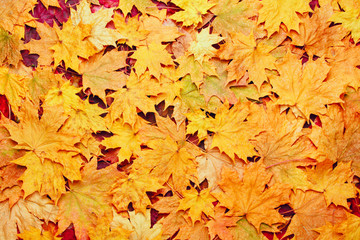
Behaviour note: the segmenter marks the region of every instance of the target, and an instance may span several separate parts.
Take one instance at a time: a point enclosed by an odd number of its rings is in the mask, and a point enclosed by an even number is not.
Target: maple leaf
[[[298,238],[303,239],[314,239],[319,235],[313,230],[322,226],[327,222],[333,223],[341,222],[346,217],[345,212],[343,208],[337,208],[333,206],[328,207],[327,209],[325,199],[322,193],[311,191],[306,191],[296,190],[290,197],[290,205],[295,213],[287,229],[286,236],[293,234]]]
[[[137,46],[141,44],[142,40],[146,39],[149,33],[150,32],[146,30],[141,26],[143,26],[140,21],[139,22],[137,18],[127,18],[115,12],[113,19],[114,25],[116,30],[121,34],[121,39],[117,42],[122,43],[126,43],[130,46]]]
[[[139,158],[134,162],[134,169],[151,169],[150,174],[159,178],[160,184],[164,184],[171,176],[175,189],[182,191],[189,183],[189,179],[196,182],[196,167],[195,156],[185,148],[183,141],[176,142],[169,137],[165,139],[157,139],[149,141],[147,145],[150,149],[141,151]]]
[[[66,68],[70,68],[79,73],[79,67],[80,61],[77,56],[87,59],[92,55],[97,52],[95,46],[86,39],[91,34],[92,26],[91,24],[87,24],[79,23],[78,25],[74,25],[71,20],[70,20],[63,24],[63,28],[60,30],[55,28],[58,38],[58,42],[49,49],[54,51],[53,55],[54,59],[54,64],[56,67],[63,59],[65,64]]]
[[[226,216],[225,213],[225,208],[219,207],[215,207],[215,215],[206,225],[208,228],[211,239],[214,239],[216,235],[220,237],[221,239],[225,240],[229,240],[233,239],[233,235],[230,231],[230,227],[236,226],[236,224],[239,219],[238,217],[234,217]]]
[[[309,5],[309,1],[299,1],[293,0],[284,2],[280,0],[273,1],[269,0],[261,1],[262,7],[259,11],[259,16],[258,23],[266,22],[264,27],[267,31],[269,37],[275,32],[279,31],[280,24],[284,23],[288,30],[288,31],[293,30],[299,32],[299,25],[301,21],[297,14],[297,13],[312,12],[312,11]]]
[[[187,142],[186,141],[186,128],[185,123],[177,124],[173,122],[171,118],[165,117],[167,118],[158,116],[160,115],[155,115],[156,124],[157,126],[156,127],[147,125],[143,125],[139,130],[139,136],[141,140],[145,143],[146,143],[152,140],[163,139],[167,139],[165,138],[169,137],[173,140],[179,142],[181,141],[189,150],[190,152],[193,148],[194,149],[193,145]]]
[[[192,81],[190,76],[188,75],[181,80],[182,86],[181,85],[182,88],[180,92],[180,96],[179,96],[182,101],[181,105],[179,104],[178,108],[184,112],[186,113],[188,109],[192,110],[193,111],[197,109],[203,109],[210,112],[216,112],[216,109],[221,106],[221,102],[219,98],[211,98],[208,103],[205,101],[205,97],[201,94],[199,90],[196,86]]]
[[[52,204],[47,197],[42,197],[37,193],[35,193],[25,199],[21,199],[14,205],[10,209],[8,201],[0,202],[0,213],[3,220],[0,224],[0,239],[17,239],[17,228],[21,232],[28,229],[32,228],[42,229],[43,220],[47,223],[51,221],[55,222],[55,218],[58,210],[57,206]]]
[[[109,23],[112,19],[113,12],[114,8],[103,8],[93,13],[90,8],[90,4],[86,1],[80,1],[80,4],[77,5],[77,10],[71,9],[71,18],[72,22],[75,26],[79,25],[80,27],[89,25],[91,28],[90,32],[86,39],[94,45],[98,51],[102,50],[105,45],[109,45],[116,46],[115,42],[123,36],[120,33],[110,28],[106,28],[107,23]]]
[[[326,224],[318,228],[314,229],[314,230],[320,234],[317,238],[317,240],[323,240],[330,239],[339,240],[344,239],[344,238],[343,234],[337,231],[336,224],[335,226],[332,224],[328,222],[326,222]]]
[[[36,240],[34,239],[43,240],[59,240],[62,238],[59,238],[53,235],[53,233],[49,231],[42,231],[39,229],[35,228],[31,226],[30,229],[31,230],[27,230],[17,235],[19,237],[24,240]]]
[[[221,206],[225,206],[231,211],[226,215],[237,216],[245,216],[248,221],[259,231],[261,222],[270,225],[285,222],[285,221],[275,208],[281,205],[289,202],[290,190],[288,186],[280,184],[275,184],[270,187],[265,189],[265,185],[269,183],[272,175],[265,170],[265,166],[260,161],[246,166],[244,173],[243,180],[240,179],[237,173],[227,168],[223,168],[222,175],[222,181],[218,184],[225,193],[216,193],[212,194],[219,200]]]
[[[152,205],[146,193],[147,192],[155,192],[163,187],[158,182],[157,178],[150,175],[146,172],[141,172],[133,171],[127,176],[122,176],[112,185],[109,193],[112,197],[112,202],[115,207],[118,211],[123,211],[128,209],[128,205],[131,203],[136,212],[142,212],[144,215],[146,212],[146,207]]]
[[[8,129],[11,139],[17,142],[16,149],[24,149],[31,152],[43,160],[46,158],[56,161],[58,158],[57,154],[59,150],[64,150],[76,152],[78,150],[73,146],[78,140],[76,136],[60,133],[57,131],[65,121],[66,117],[62,112],[47,108],[44,112],[40,120],[36,109],[32,104],[26,104],[24,109],[20,124],[9,124],[3,125]]]
[[[288,106],[292,109],[295,115],[299,115],[308,120],[311,113],[314,114],[326,114],[326,109],[325,104],[328,104],[342,102],[340,95],[344,92],[346,84],[346,80],[340,81],[325,81],[330,68],[323,58],[315,61],[310,60],[302,67],[301,61],[297,59],[296,55],[288,53],[287,54],[282,63],[276,65],[277,69],[279,72],[280,76],[271,76],[270,82],[273,87],[273,91],[279,95],[279,99],[277,100],[277,104]]]
[[[328,110],[328,117],[324,116],[322,119],[322,128],[315,126],[310,136],[315,145],[318,149],[317,150],[316,158],[322,161],[328,159],[334,162],[348,162],[352,161],[352,168],[356,176],[360,174],[360,167],[358,159],[358,147],[359,129],[358,120],[356,117],[345,129],[344,122],[344,117],[339,106],[331,105]]]
[[[336,23],[341,23],[343,27],[347,29],[349,31],[351,31],[351,34],[355,42],[358,42],[360,37],[360,32],[359,27],[360,21],[358,17],[360,13],[360,9],[359,9],[355,7],[350,7],[352,8],[347,8],[340,12],[336,12],[331,16],[329,20]]]
[[[193,224],[197,221],[201,221],[201,215],[202,213],[206,214],[206,216],[210,217],[214,217],[215,212],[214,211],[214,207],[212,203],[216,201],[216,200],[210,193],[210,189],[203,189],[203,190],[199,192],[196,189],[192,188],[189,190],[187,190],[183,192],[184,198],[180,200],[180,203],[178,207],[178,210],[184,210],[184,211],[188,210],[188,213],[191,219]]]
[[[69,116],[64,123],[61,129],[61,133],[75,134],[79,136],[83,135],[88,131],[95,132],[106,131],[107,129],[106,125],[103,119],[100,115],[107,113],[104,109],[100,108],[97,104],[91,104],[87,101],[83,101],[81,105],[76,108],[73,108],[68,111]]]
[[[104,169],[96,170],[97,160],[93,160],[86,164],[82,172],[82,181],[74,181],[73,183],[69,183],[69,191],[63,194],[58,202],[59,210],[58,218],[59,220],[59,226],[58,233],[63,232],[72,222],[74,225],[76,237],[79,239],[87,239],[88,231],[96,225],[97,218],[103,218],[109,223],[112,216],[111,208],[109,204],[112,201],[106,193],[114,182],[119,174],[115,166],[110,166]]]
[[[186,116],[189,122],[186,129],[186,133],[189,134],[193,134],[197,133],[197,135],[200,141],[201,140],[206,139],[208,135],[207,131],[211,128],[213,123],[213,119],[208,117],[204,111],[199,110],[195,110],[195,111],[186,113]]]
[[[202,18],[201,15],[206,13],[209,9],[215,5],[215,4],[210,3],[206,0],[197,0],[193,1],[187,0],[172,0],[172,3],[176,4],[178,6],[184,10],[182,11],[176,12],[176,13],[170,16],[170,18],[176,20],[174,21],[183,22],[183,26],[187,26],[196,25],[202,22]]]
[[[35,19],[31,16],[30,12],[33,8],[37,2],[36,0],[19,0],[21,1],[3,0],[0,9],[0,14],[2,18],[0,25],[0,27],[13,34],[18,34],[22,39],[25,34],[25,27],[24,29],[25,24],[29,26],[34,27]]]
[[[104,146],[108,148],[116,148],[120,147],[121,148],[118,153],[119,162],[130,159],[132,155],[138,156],[141,150],[141,146],[142,142],[138,133],[139,133],[137,129],[133,129],[129,124],[125,123],[120,119],[114,121],[109,130],[115,135],[105,139],[100,143]]]
[[[7,31],[0,27],[0,62],[2,63],[6,63],[11,64],[15,66],[17,65],[21,58],[20,49],[22,48],[23,44],[19,36],[15,34],[11,35]]]
[[[115,98],[111,105],[109,109],[110,115],[112,122],[118,118],[123,118],[124,122],[129,124],[133,127],[136,122],[138,117],[137,113],[137,109],[139,109],[145,114],[149,112],[155,112],[154,99],[147,97],[150,95],[148,90],[154,86],[149,86],[149,81],[148,83],[146,79],[150,77],[148,72],[139,78],[133,71],[128,78],[126,82],[126,88],[122,88],[118,90],[118,91],[108,96]],[[137,87],[142,84],[142,89]]]
[[[9,163],[9,164],[1,168],[0,171],[1,180],[2,180],[0,184],[0,190],[2,191],[6,189],[7,188],[11,188],[14,186],[21,186],[19,179],[19,177],[23,174],[24,170],[25,169],[13,163]]]
[[[63,83],[63,81],[62,77],[58,74],[54,74],[53,69],[50,67],[39,67],[35,69],[37,70],[32,71],[30,76],[29,77],[24,79],[24,85],[27,89],[30,95],[32,101],[36,103],[37,104],[41,102],[39,100],[44,101],[45,96],[48,92],[48,91],[54,87],[57,87],[58,85]]]
[[[96,227],[89,230],[89,237],[90,239],[99,240],[103,240],[104,238],[108,240],[129,240],[129,236],[132,231],[128,229],[132,229],[130,224],[125,224],[129,221],[126,219],[121,219],[121,223],[124,225],[118,226],[117,225],[118,221],[120,217],[116,216],[119,215],[114,211],[113,210],[113,215],[114,215],[113,219],[109,226],[108,220],[104,218],[98,218],[96,223]]]
[[[193,225],[195,226],[187,225],[177,234],[177,238],[183,240],[188,240],[186,239],[193,240],[210,240],[208,229],[205,225],[199,222],[197,222]]]
[[[195,60],[202,64],[203,61],[205,57],[208,58],[215,56],[216,49],[211,45],[213,45],[223,40],[224,39],[220,36],[216,34],[210,34],[210,28],[206,29],[204,29],[199,33],[196,35],[196,39],[190,43],[190,45],[189,50],[188,48],[189,53],[193,54],[195,58]]]
[[[268,45],[266,42],[256,42],[253,33],[247,36],[241,33],[233,34],[231,40],[226,42],[227,43],[221,47],[219,56],[224,59],[233,59],[228,66],[227,69],[229,73],[228,78],[229,82],[235,79],[240,79],[247,71],[249,75],[249,81],[253,81],[258,88],[259,89],[263,82],[267,80],[265,68],[270,69],[275,69],[275,62],[276,58],[269,53],[277,46]]]
[[[25,167],[28,169],[24,173],[19,179],[19,180],[23,181],[22,188],[25,192],[24,195],[25,197],[37,191],[42,194],[47,194],[53,199],[57,201],[60,198],[61,194],[65,193],[65,181],[63,177],[64,173],[63,166],[59,164],[51,162],[50,160],[45,160],[41,161],[41,159],[33,153],[29,152],[22,157],[17,159],[12,162]]]
[[[144,39],[140,45],[148,45],[151,43],[158,44],[170,42],[176,41],[174,40],[183,34],[179,32],[179,31],[178,27],[176,25],[172,20],[168,19],[163,20],[157,17],[152,16],[142,15],[140,18],[140,23],[143,29],[148,32],[146,39]]]
[[[52,27],[51,28],[48,24],[36,22],[36,31],[38,32],[40,39],[38,40],[33,39],[29,42],[24,45],[24,48],[28,49],[31,53],[35,53],[39,55],[38,61],[39,65],[43,65],[48,66],[52,63],[53,59],[53,50],[50,48],[54,46],[54,45],[58,43],[59,39],[57,33],[57,32],[61,30],[59,28],[56,24]]]
[[[177,69],[176,68],[177,74],[180,78],[189,74],[191,77],[192,82],[194,82],[198,88],[203,82],[204,78],[207,75],[217,75],[216,70],[214,65],[210,62],[205,60],[201,63],[200,62],[195,60],[195,55],[185,56],[186,55],[179,57],[175,60],[179,65]]]
[[[213,59],[214,64],[216,68],[216,76],[207,76],[203,79],[203,83],[200,87],[200,93],[203,94],[205,99],[206,103],[208,103],[212,97],[216,97],[220,99],[220,100],[224,102],[227,100],[230,104],[234,104],[238,101],[234,93],[230,90],[230,86],[228,84],[228,72],[226,71],[227,65],[226,61],[217,60]]]
[[[315,168],[305,170],[307,174],[309,180],[312,184],[311,189],[317,191],[324,192],[324,194],[327,206],[328,206],[333,202],[336,206],[340,205],[346,208],[349,208],[347,201],[348,198],[354,198],[356,193],[354,185],[350,183],[352,178],[353,174],[350,167],[351,162],[345,163],[339,162],[337,166],[333,169],[333,164],[331,160],[327,160],[317,164]]]
[[[243,171],[243,167],[244,163],[239,159],[235,159],[235,162],[229,157],[226,154],[222,153],[216,148],[210,149],[211,144],[211,140],[205,140],[205,147],[206,153],[196,158],[198,165],[198,169],[197,167],[198,172],[199,182],[202,182],[206,178],[210,189],[214,191],[218,188],[218,183],[221,179],[221,170],[225,167],[236,170],[240,178],[242,178]]]
[[[258,233],[257,229],[252,225],[250,224],[246,218],[242,218],[237,222],[235,227],[233,227],[229,228],[230,231],[234,239],[241,239],[260,240],[264,240],[268,239],[263,235]]]
[[[139,76],[145,72],[148,68],[150,74],[154,76],[158,79],[160,78],[161,70],[162,69],[161,64],[166,65],[174,65],[170,54],[165,50],[166,46],[159,44],[152,43],[147,46],[140,46],[134,53],[131,57],[132,58],[137,60],[134,66],[136,72]]]
[[[24,78],[23,76],[17,74],[13,74],[9,72],[9,68],[5,67],[0,67],[0,94],[5,95],[7,98],[12,108],[12,112],[13,111],[18,114],[18,109],[21,105],[22,101],[25,97]]]
[[[122,72],[115,71],[126,66],[126,60],[128,52],[123,51],[121,52],[115,51],[111,51],[103,55],[102,52],[93,56],[89,58],[89,60],[80,64],[79,70],[83,77],[83,88],[90,88],[93,94],[99,96],[106,103],[105,90],[110,89],[116,90],[121,88],[125,85],[125,81],[126,75]]]
[[[170,237],[180,229],[182,229],[187,225],[187,221],[185,219],[185,212],[183,211],[177,211],[178,205],[179,207],[180,200],[179,196],[175,194],[174,196],[161,198],[159,201],[153,204],[153,208],[163,214],[170,214],[163,218],[159,220],[162,225],[163,236],[170,236]]]
[[[291,30],[289,34],[292,39],[294,45],[300,46],[304,46],[306,51],[310,56],[315,55],[321,57],[325,55],[329,56],[331,50],[335,47],[343,46],[344,45],[341,41],[346,34],[343,27],[341,25],[331,26],[330,28],[330,22],[328,21],[333,12],[331,5],[325,5],[320,8],[316,8],[314,12],[310,18],[310,14],[306,15],[303,19],[303,23],[300,23],[299,33]]]
[[[151,226],[151,216],[149,208],[145,214],[141,213],[135,213],[135,211],[130,211],[129,214],[130,219],[125,219],[121,216],[117,216],[111,224],[112,227],[123,226],[127,230],[132,231],[128,239],[131,240],[140,240],[144,239],[151,240],[160,240],[162,235],[162,228],[161,230],[162,224],[157,223]]]
[[[337,232],[339,232],[343,234],[346,240],[355,239],[359,237],[360,235],[359,227],[360,225],[360,218],[357,216],[356,215],[347,213],[347,219],[337,224],[336,228]]]
[[[124,14],[125,15],[126,15],[131,12],[131,11],[134,5],[140,12],[145,13],[146,13],[147,10],[152,7],[155,7],[154,3],[150,0],[130,0],[132,1],[126,0],[121,0],[119,3],[118,8],[120,8]]]
[[[244,34],[250,34],[251,30],[255,27],[256,22],[250,19],[257,15],[257,12],[260,7],[261,6],[259,2],[252,0],[247,0],[239,2],[236,0],[213,0],[209,2],[216,4],[209,10],[217,16],[211,24],[214,28],[214,31],[219,33],[227,37],[232,33],[241,32]]]
[[[71,109],[75,109],[80,105],[82,105],[82,102],[80,98],[76,94],[80,92],[81,89],[71,85],[70,81],[68,81],[63,83],[61,87],[54,87],[49,90],[45,96],[44,101],[44,107],[48,107],[61,106],[65,112],[69,112]]]
[[[328,75],[328,79],[332,81],[341,82],[346,81],[351,86],[357,89],[360,87],[359,77],[360,75],[360,69],[357,68],[359,59],[360,47],[356,46],[348,46],[336,48],[332,56],[330,63],[331,68]]]
[[[229,110],[229,104],[225,102],[218,110],[214,120],[213,121],[212,127],[207,130],[214,132],[211,148],[218,147],[221,152],[225,152],[231,159],[235,160],[235,154],[239,157],[246,161],[247,157],[250,157],[256,154],[254,149],[249,140],[251,138],[256,134],[258,130],[253,127],[251,127],[253,123],[250,121],[243,121],[248,118],[251,112],[250,107],[251,107],[249,102],[244,104],[238,103]]]
[[[296,165],[306,165],[312,162],[309,158],[313,157],[315,149],[314,150],[313,143],[305,135],[303,128],[306,119],[295,118],[295,116],[290,113],[286,114],[285,112],[281,113],[280,107],[271,102],[266,103],[266,111],[259,112],[258,120],[264,126],[263,131],[250,141],[255,147],[266,166],[271,167],[271,171],[275,173],[273,167],[281,165],[288,165],[287,170],[292,172],[295,177],[295,171],[299,172],[295,169],[289,170],[294,167],[293,163]],[[289,179],[287,179],[286,183],[289,183]]]
[[[146,144],[150,149],[142,151],[139,158],[134,163],[134,169],[152,169],[150,173],[159,178],[160,184],[163,184],[168,181],[171,176],[175,189],[182,191],[188,184],[189,179],[196,182],[196,167],[195,156],[200,155],[198,151],[195,151],[189,148],[184,140],[175,141],[168,136],[164,139],[157,139],[151,140]]]

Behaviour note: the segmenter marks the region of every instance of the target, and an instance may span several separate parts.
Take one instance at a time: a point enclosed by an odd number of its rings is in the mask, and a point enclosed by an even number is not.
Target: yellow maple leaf
[[[18,34],[22,39],[25,35],[25,24],[32,27],[35,27],[35,19],[31,16],[30,12],[33,8],[37,2],[36,0],[21,0],[17,1],[7,0],[3,0],[0,9],[0,15],[3,17],[0,23],[0,27],[13,34]]]
[[[21,112],[21,122],[18,124],[9,124],[3,125],[8,129],[11,139],[17,142],[17,146],[14,148],[20,149],[24,149],[31,152],[42,159],[48,158],[54,161],[59,158],[57,155],[59,150],[64,150],[76,152],[77,150],[73,145],[78,142],[78,138],[70,134],[59,133],[58,130],[64,122],[66,118],[62,111],[58,111],[55,109],[45,109],[42,117],[40,120],[37,112],[37,108],[28,103],[24,105],[24,111]]]
[[[196,182],[196,166],[195,157],[191,151],[190,153],[184,145],[184,141],[180,141],[176,142],[169,137],[165,139],[157,139],[149,141],[147,144],[151,149],[141,151],[140,157],[135,160],[134,165],[134,169],[151,169],[150,174],[159,178],[160,185],[166,183],[171,176],[175,190],[183,191],[189,183],[189,180]]]
[[[86,39],[91,34],[92,26],[91,24],[87,24],[79,23],[78,25],[74,25],[70,19],[64,24],[62,29],[55,29],[58,37],[58,42],[49,49],[54,51],[53,55],[54,59],[54,65],[57,66],[63,59],[65,64],[66,68],[70,68],[79,73],[79,67],[80,61],[78,57],[81,57],[87,59],[98,51],[93,44]]]
[[[159,44],[152,43],[147,46],[140,46],[134,53],[131,57],[137,60],[134,66],[136,72],[139,76],[143,74],[148,69],[150,74],[154,76],[159,80],[162,69],[161,64],[166,65],[172,65],[174,64],[172,60],[171,55],[165,50],[166,46]]]
[[[62,127],[61,130],[62,133],[75,134],[79,136],[83,136],[87,131],[95,132],[106,131],[107,129],[106,125],[101,115],[107,113],[107,111],[101,108],[96,104],[91,104],[87,101],[81,101],[82,104],[74,108],[71,109],[67,112],[69,116]]]
[[[112,202],[115,207],[118,211],[123,211],[128,209],[128,205],[131,203],[136,212],[142,212],[144,215],[146,212],[146,208],[152,204],[149,198],[145,192],[155,192],[163,187],[158,182],[157,178],[148,174],[148,172],[143,172],[133,171],[127,176],[122,176],[116,180],[116,181],[111,187],[109,193],[112,197]]]
[[[91,26],[91,29],[89,33],[86,37],[87,41],[91,42],[96,48],[99,51],[103,49],[105,45],[109,45],[116,46],[115,42],[123,36],[120,33],[110,28],[106,28],[107,23],[109,23],[112,19],[113,12],[114,8],[103,8],[93,13],[90,8],[90,4],[86,1],[81,1],[77,6],[77,10],[71,9],[71,20],[73,25],[75,26],[79,25],[80,27],[87,26]]]
[[[155,112],[154,99],[148,97],[150,94],[148,90],[157,86],[151,86],[147,80],[150,76],[148,71],[142,76],[138,77],[134,72],[132,72],[126,82],[126,88],[122,88],[118,90],[118,91],[108,96],[115,98],[111,105],[109,109],[111,121],[114,121],[118,118],[123,118],[124,122],[129,124],[133,127],[136,122],[138,117],[137,113],[137,109],[140,109],[145,114],[149,112]],[[137,87],[142,84],[141,88]]]
[[[119,3],[118,8],[122,10],[122,12],[126,15],[131,12],[131,10],[133,7],[134,6],[141,12],[145,14],[147,11],[148,9],[148,11],[155,7],[154,3],[150,0],[130,0],[132,1],[126,0],[121,0]]]
[[[49,90],[62,84],[63,82],[61,75],[57,74],[55,74],[53,68],[51,67],[39,67],[35,69],[37,70],[31,71],[31,75],[29,77],[25,78],[24,84],[27,88],[27,90],[29,93],[32,101],[34,101],[37,105],[40,101],[44,101],[45,96],[48,92]]]
[[[341,47],[335,48],[329,60],[331,68],[328,75],[328,79],[332,82],[346,82],[350,86],[356,89],[360,88],[360,83],[359,79],[360,73],[360,69],[357,68],[359,59],[360,47],[355,45],[355,46],[350,45],[350,46]]]
[[[180,203],[178,207],[178,211],[181,210],[187,211],[188,209],[188,213],[194,225],[196,221],[201,221],[201,215],[202,213],[206,214],[207,217],[214,217],[215,212],[214,211],[214,205],[211,203],[216,201],[216,200],[210,193],[210,189],[203,189],[203,190],[199,192],[195,189],[194,188],[190,188],[190,190],[187,190],[183,192],[184,198],[180,200]]]
[[[101,52],[93,56],[87,61],[80,64],[79,70],[83,77],[83,85],[84,89],[89,88],[93,94],[99,96],[106,103],[105,90],[108,89],[117,90],[123,87],[125,84],[126,75],[122,72],[118,72],[117,70],[126,66],[126,59],[129,52],[123,51],[111,51],[104,54]]]
[[[297,59],[296,55],[289,53],[288,52],[282,63],[275,65],[280,75],[280,76],[271,75],[271,80],[270,82],[273,87],[273,91],[278,94],[279,98],[277,104],[283,105],[291,108],[296,116],[301,116],[307,120],[309,120],[310,114],[326,114],[326,109],[325,104],[338,103],[343,102],[339,96],[344,92],[347,82],[346,80],[338,81],[325,81],[330,68],[323,58],[316,60],[317,61],[309,60],[303,68],[300,60]]]
[[[245,169],[244,175],[242,180],[239,179],[237,173],[227,168],[223,168],[222,177],[222,181],[218,184],[225,193],[216,193],[212,194],[219,200],[221,206],[225,206],[229,209],[229,213],[226,215],[237,216],[243,216],[259,231],[261,223],[264,223],[268,225],[276,224],[285,222],[285,220],[278,212],[275,208],[281,205],[289,202],[290,191],[290,187],[282,184],[275,184],[268,188],[264,188],[266,184],[268,184],[272,176],[265,168],[261,161],[248,165]]]
[[[197,88],[198,87],[203,83],[204,76],[209,75],[217,75],[216,70],[214,65],[212,62],[205,60],[201,62],[197,61],[196,60],[194,55],[186,56],[185,54],[184,56],[177,57],[176,62],[180,64],[176,70],[176,72],[179,77],[183,77],[189,74],[191,77],[192,82],[196,84]]]
[[[353,173],[350,166],[351,162],[344,163],[340,161],[334,169],[332,160],[327,160],[317,164],[315,168],[307,169],[306,172],[308,179],[312,184],[310,188],[316,191],[324,192],[325,199],[328,206],[332,203],[343,206],[346,208],[349,208],[347,201],[348,198],[354,198],[356,193],[355,186],[351,184],[351,180],[353,176]]]
[[[159,44],[163,43],[164,42],[171,42],[175,41],[175,39],[182,35],[175,23],[172,20],[168,19],[163,20],[157,17],[153,16],[142,15],[139,20],[140,20],[141,28],[142,29],[148,32],[146,39],[143,40],[140,45],[149,45],[150,43]]]
[[[265,69],[275,69],[275,64],[276,58],[269,53],[277,47],[270,45],[263,41],[258,42],[252,33],[248,36],[241,33],[232,34],[232,38],[224,44],[220,50],[219,56],[224,59],[233,59],[227,67],[229,73],[228,77],[228,81],[240,79],[247,72],[249,75],[249,81],[253,81],[259,90],[264,81],[267,81],[267,78]]]
[[[172,2],[184,10],[175,13],[169,17],[179,22],[183,22],[183,26],[189,26],[194,25],[196,26],[197,24],[202,22],[202,14],[205,14],[211,7],[215,5],[215,4],[210,3],[206,0],[172,0]]]
[[[260,2],[252,0],[244,0],[240,2],[236,0],[212,0],[209,2],[216,4],[209,10],[217,16],[212,23],[213,28],[214,26],[214,31],[222,34],[222,36],[227,37],[232,33],[236,33],[241,32],[244,34],[249,34],[254,27],[256,23],[252,18],[257,15],[258,10],[261,6]]]
[[[126,43],[130,46],[136,46],[140,45],[141,41],[145,39],[149,33],[149,31],[145,30],[142,26],[141,22],[136,18],[127,18],[119,14],[115,13],[113,19],[114,25],[116,30],[121,34],[121,39],[120,37],[119,43]]]
[[[351,34],[355,42],[358,42],[360,38],[360,20],[359,18],[360,10],[357,5],[356,7],[347,8],[343,11],[336,12],[331,16],[329,20],[336,23],[340,23],[342,24],[344,28],[351,32]]]
[[[142,212],[137,213],[134,211],[129,211],[129,219],[123,217],[119,215],[115,215],[113,222],[111,223],[111,227],[116,229],[117,227],[121,227],[131,232],[127,239],[132,240],[162,240],[162,224],[157,223],[151,226],[151,216],[149,208],[145,213],[140,213]]]
[[[0,62],[3,63],[7,63],[16,66],[21,58],[20,50],[23,46],[23,44],[21,41],[19,36],[15,34],[10,35],[7,31],[0,27]]]
[[[43,222],[48,223],[49,221],[56,222],[56,216],[58,209],[58,207],[50,202],[50,200],[45,196],[41,196],[37,193],[35,193],[30,196],[24,199],[20,199],[17,203],[10,208],[8,201],[0,202],[0,215],[2,216],[2,220],[0,223],[0,239],[17,239],[17,235],[18,231],[23,232],[32,228],[40,229],[43,230],[42,226]]]
[[[13,111],[17,114],[19,110],[18,108],[21,106],[22,102],[26,95],[25,93],[24,82],[25,78],[22,76],[17,74],[13,74],[9,72],[9,68],[5,67],[0,67],[0,94],[4,95],[6,96]]]
[[[344,235],[340,232],[338,231],[337,226],[332,224],[328,222],[326,222],[326,224],[322,226],[315,229],[314,230],[320,234],[317,239],[318,240],[325,240],[329,239],[338,240],[342,240],[344,239]]]
[[[75,181],[69,184],[69,189],[60,199],[58,203],[59,209],[58,220],[59,218],[59,226],[58,233],[62,232],[72,223],[74,224],[75,234],[78,239],[87,239],[90,229],[95,228],[98,218],[103,218],[108,224],[111,222],[112,214],[111,208],[109,204],[112,201],[106,193],[119,175],[119,173],[114,165],[108,167],[97,171],[97,161],[92,159],[84,168],[82,172],[82,181]]]
[[[286,236],[293,234],[297,237],[300,237],[306,239],[315,239],[319,234],[314,230],[317,228],[323,226],[327,222],[334,224],[343,221],[346,217],[345,213],[344,208],[337,208],[331,204],[328,208],[323,195],[324,194],[313,191],[305,191],[297,190],[291,194],[290,201],[290,205],[294,211],[295,215],[293,216],[286,233]]]
[[[53,60],[53,51],[51,47],[58,43],[59,39],[57,34],[60,30],[58,26],[55,23],[53,27],[50,27],[47,23],[42,23],[36,22],[36,30],[41,38],[38,40],[33,39],[29,42],[25,44],[24,43],[24,48],[28,49],[31,53],[35,53],[39,55],[38,61],[39,65],[43,65],[50,66]]]
[[[294,45],[300,46],[304,46],[306,51],[310,56],[315,55],[320,57],[324,56],[331,56],[331,51],[335,47],[343,46],[345,44],[341,41],[347,33],[342,25],[330,26],[331,22],[328,21],[330,17],[333,13],[331,5],[324,5],[320,8],[316,8],[311,16],[308,14],[302,17],[303,23],[300,24],[299,32],[290,31],[290,36],[292,40]]]
[[[35,228],[31,226],[30,229],[30,230],[23,231],[23,232],[17,235],[19,237],[24,240],[60,240],[61,238],[54,236],[52,232],[48,231],[42,231],[39,229]]]
[[[246,161],[247,161],[247,157],[251,157],[256,154],[253,146],[250,142],[249,139],[256,135],[259,130],[255,128],[254,122],[244,120],[251,114],[250,104],[249,102],[245,103],[238,103],[229,110],[229,104],[226,102],[219,108],[211,126],[208,130],[214,133],[211,148],[218,147],[221,152],[225,152],[231,159],[235,160],[235,154],[239,157]]]
[[[353,214],[347,213],[347,219],[344,221],[336,225],[336,231],[342,233],[344,237],[343,239],[347,240],[356,239],[360,237],[360,218],[357,216]]]
[[[70,81],[66,81],[68,82],[63,83],[61,87],[54,87],[49,90],[45,96],[44,103],[44,107],[51,107],[58,106],[58,105],[62,106],[65,112],[67,112],[74,108],[76,109],[80,104],[81,106],[82,102],[80,98],[76,94],[80,92],[81,88],[75,88],[77,87],[71,85]]]
[[[274,32],[278,32],[281,23],[284,23],[288,31],[293,30],[299,32],[299,25],[301,21],[297,14],[297,13],[312,12],[312,11],[309,5],[309,1],[305,0],[300,1],[294,0],[285,1],[279,0],[265,0],[261,2],[262,7],[259,11],[259,16],[258,23],[266,22],[264,27],[268,32],[268,36],[271,36]]]
[[[48,195],[57,202],[61,195],[66,192],[65,187],[64,172],[64,168],[61,164],[55,163],[51,161],[46,159],[41,161],[41,159],[32,152],[27,152],[24,156],[13,161],[13,163],[26,167],[27,169],[24,173],[19,179],[23,181],[22,188],[25,192],[24,195],[25,197],[37,191],[43,195]]]
[[[224,39],[220,36],[216,34],[210,34],[210,29],[203,29],[201,32],[196,35],[196,39],[190,43],[190,45],[189,50],[188,48],[189,53],[193,54],[195,58],[201,65],[205,57],[210,58],[215,56],[216,49],[211,46],[223,40]]]
[[[100,143],[104,146],[108,148],[121,148],[118,153],[119,162],[126,160],[130,160],[132,155],[136,156],[140,153],[141,149],[141,145],[142,141],[140,139],[137,129],[133,129],[130,125],[126,123],[125,124],[123,120],[119,119],[113,122],[109,129],[114,135],[108,138],[106,138]]]

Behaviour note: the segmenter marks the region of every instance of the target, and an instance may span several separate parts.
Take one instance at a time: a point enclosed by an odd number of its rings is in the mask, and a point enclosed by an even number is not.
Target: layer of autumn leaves
[[[283,1],[279,0],[180,0],[160,1],[140,0],[100,1],[3,0],[0,5],[0,98],[2,115],[0,122],[0,239],[100,239],[291,239],[360,239],[360,215],[357,183],[360,175],[360,92],[360,47],[356,44],[360,38],[360,3],[356,0]]]

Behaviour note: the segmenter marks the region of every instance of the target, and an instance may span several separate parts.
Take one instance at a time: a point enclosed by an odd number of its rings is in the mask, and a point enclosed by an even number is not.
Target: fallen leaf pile
[[[3,0],[0,4],[0,150],[0,240],[64,239],[93,240],[125,239],[138,240],[183,239],[201,240],[262,239],[360,239],[360,206],[359,193],[360,159],[360,10],[359,0],[241,0],[37,0]]]

